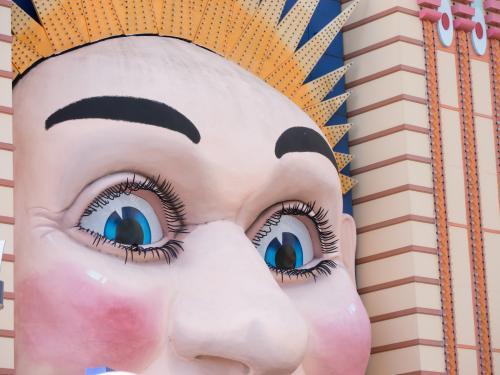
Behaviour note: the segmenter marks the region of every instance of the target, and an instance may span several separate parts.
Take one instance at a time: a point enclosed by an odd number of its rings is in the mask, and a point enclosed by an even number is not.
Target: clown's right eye
[[[112,241],[118,244],[141,246],[159,242],[163,237],[163,231],[159,220],[153,208],[145,199],[133,194],[122,194],[122,195],[110,201],[104,206],[89,213],[83,215],[80,221],[80,227],[99,234],[109,241]]]
[[[82,231],[93,237],[92,246],[104,252],[112,246],[121,251],[110,251],[124,257],[126,262],[129,258],[134,261],[134,256],[140,255],[142,260],[150,260],[156,258],[164,259],[168,264],[182,249],[182,242],[176,239],[177,235],[185,232],[183,204],[174,192],[170,184],[164,182],[160,184],[158,179],[144,179],[133,176],[132,178],[106,189],[96,197],[84,211],[77,226]]]

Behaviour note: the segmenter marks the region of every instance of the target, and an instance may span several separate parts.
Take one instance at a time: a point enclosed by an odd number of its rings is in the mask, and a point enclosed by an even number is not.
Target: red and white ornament
[[[443,45],[448,47],[452,45],[454,34],[453,17],[450,0],[442,0],[438,10],[441,14],[441,18],[438,22],[438,33],[440,41]]]
[[[471,33],[472,35],[472,44],[475,51],[478,55],[484,55],[486,51],[487,45],[487,29],[485,19],[485,14],[483,6],[483,0],[474,0],[471,5],[475,10],[475,14],[471,20],[475,22],[475,26]]]

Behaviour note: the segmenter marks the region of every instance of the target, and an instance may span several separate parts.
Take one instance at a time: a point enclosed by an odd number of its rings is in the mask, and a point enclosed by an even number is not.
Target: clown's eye
[[[101,235],[107,240],[126,245],[147,245],[158,242],[163,238],[163,232],[158,218],[152,206],[144,199],[136,195],[131,194],[127,195],[124,194],[114,199],[101,208],[96,210],[89,214],[83,216],[80,222],[80,227]]]
[[[126,262],[130,257],[133,261],[135,255],[142,255],[140,259],[148,261],[152,258],[160,258],[169,263],[182,249],[182,242],[176,239],[177,234],[185,233],[184,206],[173,190],[170,184],[165,182],[159,183],[159,179],[139,179],[134,177],[107,189],[97,196],[85,210],[78,223],[77,228],[93,237],[92,246],[115,255],[123,256]]]
[[[275,226],[269,227],[270,231],[262,240],[257,247],[258,250],[263,257],[267,264],[271,267],[283,270],[288,270],[302,267],[310,262],[314,259],[314,251],[311,237],[307,228],[301,220],[292,216],[287,215],[281,217],[279,223]]]
[[[316,277],[320,275],[329,275],[337,264],[332,260],[323,258],[325,254],[330,254],[336,252],[336,242],[335,235],[328,223],[326,211],[320,209],[315,212],[313,204],[295,203],[296,204],[283,203],[280,209],[274,212],[254,236],[253,243],[270,269],[282,277],[282,281],[284,275],[291,277]]]

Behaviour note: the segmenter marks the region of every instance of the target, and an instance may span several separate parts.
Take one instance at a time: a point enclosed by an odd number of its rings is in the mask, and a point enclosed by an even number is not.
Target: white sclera
[[[265,258],[266,250],[268,246],[274,238],[278,238],[279,241],[282,242],[283,233],[286,232],[292,233],[297,237],[301,244],[303,253],[303,264],[306,265],[314,259],[314,248],[309,230],[305,224],[299,219],[291,215],[282,216],[278,225],[269,227],[271,231],[261,240],[257,249],[263,258]]]
[[[121,217],[123,207],[133,207],[140,211],[146,218],[149,224],[151,232],[151,243],[159,242],[163,237],[163,233],[161,225],[155,212],[151,205],[144,199],[138,196],[131,194],[127,195],[123,194],[119,197],[109,201],[109,203],[101,208],[97,208],[97,210],[88,216],[81,217],[80,226],[91,231],[103,235],[106,222],[111,214],[115,212]]]

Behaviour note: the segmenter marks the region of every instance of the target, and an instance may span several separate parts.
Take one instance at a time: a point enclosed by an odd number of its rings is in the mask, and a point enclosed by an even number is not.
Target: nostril
[[[245,375],[250,374],[250,368],[242,362],[220,357],[207,355],[198,355],[194,359],[203,363],[204,374],[221,374],[240,375]]]

